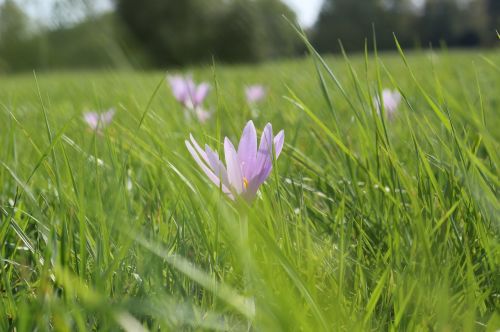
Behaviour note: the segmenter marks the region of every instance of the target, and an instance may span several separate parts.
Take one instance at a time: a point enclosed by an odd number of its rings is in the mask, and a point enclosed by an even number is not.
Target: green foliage
[[[422,46],[426,47],[430,45],[437,47],[443,42],[450,46],[470,47],[475,46],[490,46],[495,44],[494,35],[495,23],[498,19],[498,10],[494,0],[475,0],[469,1],[447,0],[425,0],[420,7],[416,6],[416,2],[408,0],[362,0],[326,0],[313,32],[315,46],[322,52],[333,52],[339,50],[337,39],[341,40],[344,47],[349,51],[364,50],[364,39],[372,40],[372,35],[375,28],[377,39],[377,48],[382,49],[393,49],[393,34],[396,34],[401,45],[409,47]]]
[[[498,184],[500,55],[498,51],[391,54],[322,59],[312,51],[311,59],[250,66],[191,68],[196,79],[211,80],[216,87],[207,102],[214,107],[215,119],[205,125],[186,122],[181,107],[175,102],[165,83],[156,89],[165,73],[115,72],[46,73],[35,78],[30,75],[0,76],[0,244],[0,331],[174,330],[355,331],[382,330],[401,331],[495,331],[499,328],[500,261]],[[232,204],[198,169],[183,144],[190,132],[201,142],[220,147],[222,137],[237,138],[252,112],[244,103],[243,86],[260,81],[268,85],[268,98],[259,105],[259,114],[254,120],[259,129],[270,120],[275,131],[285,129],[285,148],[262,192],[251,206]],[[372,101],[384,86],[400,90],[404,101],[392,122],[377,114]],[[82,111],[114,106],[118,110],[114,123],[100,133],[88,130],[82,120]]]
[[[196,61],[207,60],[208,54],[200,54],[200,49],[206,49],[213,38],[213,32],[212,24],[220,14],[220,7],[223,1],[217,0],[204,1],[198,0],[176,1],[167,1],[149,0],[140,2],[129,0],[119,0],[117,4],[117,13],[133,35],[144,48],[148,50],[157,64],[176,64]]]
[[[264,55],[264,47],[262,41],[265,29],[259,21],[259,13],[257,7],[245,0],[236,0],[231,2],[226,11],[216,23],[214,38],[215,47],[213,53],[219,59],[231,62],[245,61],[249,62],[261,60]],[[206,53],[202,49],[201,52]]]
[[[260,47],[264,48],[263,52],[265,59],[296,55],[300,48],[300,44],[295,34],[291,33],[289,24],[285,23],[283,17],[292,22],[296,21],[296,14],[280,0],[256,0],[256,6],[260,14],[259,15],[260,20],[256,23],[261,27],[262,41]]]
[[[5,0],[0,6],[0,42],[2,46],[13,41],[11,40],[26,38],[28,27],[28,19],[24,13],[20,9],[13,0]]]
[[[5,0],[0,6],[0,72],[4,70],[8,65],[6,60],[14,58],[26,53],[29,49],[26,49],[25,41],[28,36],[28,19],[21,9],[17,6],[13,0]]]
[[[62,27],[51,29],[43,29],[37,33],[19,32],[28,30],[28,21],[23,22],[24,29],[14,26],[4,33],[10,39],[0,38],[0,72],[5,72],[59,69],[70,68],[74,69],[97,68],[124,68],[149,66],[151,60],[140,49],[128,35],[121,23],[116,19],[114,14],[105,14],[93,18],[89,18],[81,23],[68,27]],[[0,8],[0,14],[9,15],[9,11]],[[8,26],[9,24],[0,23],[0,26]],[[25,17],[19,9],[20,17]],[[5,22],[15,21],[10,15],[11,19]]]
[[[117,12],[133,36],[150,54],[156,65],[182,65],[201,62],[210,63],[214,56],[218,61],[229,62],[252,62],[272,57],[293,55],[296,51],[297,40],[292,30],[281,16],[285,15],[292,20],[296,19],[294,13],[279,0],[260,0],[256,1],[236,0],[225,1],[221,0],[192,0],[178,1],[148,0],[139,2],[132,0],[117,0]]]

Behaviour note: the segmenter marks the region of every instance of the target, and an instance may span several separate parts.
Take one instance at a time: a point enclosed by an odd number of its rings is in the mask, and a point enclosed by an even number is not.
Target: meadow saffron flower
[[[202,104],[210,90],[210,85],[205,82],[197,85],[190,76],[172,75],[174,76],[168,76],[168,80],[173,94],[177,101],[182,104],[187,111],[194,113],[200,122],[204,122],[211,117],[211,113],[202,108]]]
[[[269,122],[265,127],[262,134],[259,148],[257,148],[257,136],[255,127],[252,121],[248,121],[244,129],[238,147],[237,151],[230,140],[226,137],[224,141],[224,150],[226,167],[220,159],[218,153],[214,151],[206,144],[204,151],[190,134],[190,140],[185,141],[187,148],[194,159],[203,171],[214,184],[221,187],[223,192],[229,196],[233,201],[238,196],[250,202],[254,199],[260,186],[269,176],[272,170],[273,156],[273,151],[277,161],[284,144],[284,131],[282,130],[275,136],[273,136],[272,126]]]
[[[115,114],[115,110],[114,108],[110,108],[109,110],[103,113],[91,112],[85,112],[83,116],[84,120],[92,130],[101,129],[105,127],[110,124]]]
[[[211,118],[212,114],[212,112],[205,110],[201,108],[199,108],[195,110],[195,113],[197,117],[199,122],[204,123]]]
[[[265,97],[266,93],[264,86],[260,85],[253,85],[245,88],[245,93],[247,101],[249,104],[255,103],[261,100]]]
[[[382,96],[384,108],[388,119],[393,119],[396,113],[398,107],[401,101],[401,94],[396,90],[384,89],[382,92]],[[380,100],[377,95],[374,99],[374,104],[376,108],[378,113],[380,114]]]

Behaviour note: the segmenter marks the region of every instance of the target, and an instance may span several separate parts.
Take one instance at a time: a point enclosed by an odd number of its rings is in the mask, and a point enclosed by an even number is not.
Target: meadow
[[[494,331],[500,328],[500,264],[498,183],[500,107],[500,50],[463,51],[412,51],[322,58],[315,54],[303,59],[271,62],[256,66],[215,65],[184,70],[198,81],[210,81],[211,89],[204,106],[214,112],[205,124],[185,117],[182,106],[173,98],[164,72],[105,71],[57,72],[0,76],[0,331],[140,331],[217,330],[310,331]],[[246,123],[252,118],[259,135],[269,121],[275,134],[284,129],[285,143],[279,159],[274,159],[272,172],[253,201],[231,200],[200,169],[184,144],[191,133],[201,145],[208,144],[222,156],[224,136],[237,144]],[[397,89],[403,98],[393,118],[373,103],[384,88]],[[117,111],[109,126],[92,131],[83,120],[84,111],[104,111],[113,107]],[[243,87],[257,83],[266,86],[267,98],[251,106],[246,102]]]

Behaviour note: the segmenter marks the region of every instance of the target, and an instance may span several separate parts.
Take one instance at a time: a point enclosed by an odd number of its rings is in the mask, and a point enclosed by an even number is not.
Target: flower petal
[[[96,129],[99,121],[99,116],[97,113],[93,112],[88,112],[83,114],[85,115],[83,116],[85,121],[89,126],[92,129]]]
[[[187,76],[183,78],[183,80],[185,87],[186,92],[188,100],[193,103],[196,93],[196,85],[193,80],[190,76]]]
[[[252,174],[252,179],[260,175],[264,169],[271,167],[272,163],[271,153],[273,141],[272,126],[269,122],[265,127],[261,136],[259,148],[256,159],[254,170]]]
[[[257,102],[265,97],[266,92],[264,87],[260,85],[251,85],[253,86],[249,86],[245,89],[246,99],[247,97],[247,102],[252,103],[253,103]]]
[[[265,162],[261,169],[260,174],[254,179],[255,185],[260,186],[268,178],[272,170],[273,166],[273,160],[270,152],[269,157]],[[277,160],[282,150],[284,143],[284,132],[282,129],[278,134],[273,140],[275,153],[275,160]]]
[[[167,77],[173,94],[177,101],[182,102],[180,103],[185,103],[188,95],[187,87],[184,78],[178,75],[173,75]]]
[[[232,188],[239,194],[243,191],[243,181],[240,164],[236,151],[233,145],[230,140],[226,137],[224,141],[224,150],[227,168],[228,178]]]
[[[284,143],[284,130],[281,130],[274,138],[274,146],[276,158],[277,160],[282,150]]]
[[[110,124],[115,114],[115,110],[113,107],[106,112],[102,114],[101,113],[100,119],[103,125],[107,125]]]
[[[185,144],[188,150],[196,162],[212,182],[218,186],[220,186],[221,185],[221,181],[205,164],[200,158],[196,150],[190,142],[186,140]],[[233,197],[229,189],[223,184],[222,183],[222,189],[224,193],[229,195],[232,200],[234,198]]]
[[[206,153],[205,152],[199,145],[192,135],[193,134],[190,134],[190,138],[192,145],[196,150],[198,154],[202,157],[206,164],[210,165],[210,163]]]
[[[212,113],[203,109],[198,107],[196,110],[196,114],[198,119],[200,123],[204,123],[211,118],[212,114]]]
[[[401,95],[398,90],[383,89],[382,93],[383,105],[388,117],[391,118],[395,113],[401,101]],[[380,104],[380,102],[377,103]]]
[[[206,97],[210,89],[210,85],[207,83],[202,83],[197,87],[193,97],[193,103],[195,107],[201,105]]]
[[[243,131],[238,147],[238,158],[241,163],[241,167],[243,176],[250,179],[250,172],[254,171],[256,161],[257,153],[257,136],[255,126],[251,120],[247,122],[247,123]]]
[[[218,155],[217,152],[212,151],[210,147],[207,144],[205,147],[205,151],[211,168],[215,174],[215,175],[221,179],[223,185],[229,187],[229,182],[227,173],[226,169],[223,164],[220,160]]]

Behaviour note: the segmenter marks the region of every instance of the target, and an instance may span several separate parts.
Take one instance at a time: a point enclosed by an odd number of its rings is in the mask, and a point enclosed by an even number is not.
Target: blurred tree
[[[423,15],[420,21],[419,31],[424,45],[431,45],[438,46],[442,40],[452,44],[457,33],[461,23],[456,19],[460,12],[455,0],[428,0],[425,4]]]
[[[488,38],[491,44],[498,44],[498,40],[496,40],[495,35],[495,30],[500,32],[500,0],[487,0],[487,5],[486,10],[489,15],[488,25],[487,30]]]
[[[208,41],[213,40],[214,30],[210,22],[217,20],[220,13],[220,9],[224,4],[224,0],[144,0],[139,2],[135,0],[117,0],[117,12],[134,36],[151,54],[156,65],[171,64],[181,64],[199,61],[205,59],[210,54],[199,52],[203,49],[210,48]]]
[[[11,40],[17,40],[25,38],[27,36],[28,28],[28,19],[24,12],[21,10],[13,0],[5,0],[0,6],[0,42],[5,42]]]
[[[296,22],[297,19],[294,11],[280,0],[256,0],[256,5],[258,8],[260,13],[259,18],[261,28],[259,32],[262,34],[261,38],[265,41],[261,44],[266,45],[262,52],[266,58],[274,58],[284,56],[289,56],[297,53],[302,44],[293,31],[288,22],[286,22],[283,16],[292,22]]]
[[[392,31],[398,31],[389,24],[394,22],[394,18],[391,19],[389,10],[384,11],[381,0],[365,0],[361,1],[351,0],[325,0],[324,4],[313,33],[313,41],[320,52],[332,52],[338,49],[338,39],[340,39],[344,47],[348,50],[361,50],[364,46],[364,41],[367,37],[371,40],[373,33],[373,25],[375,25],[377,32],[377,41],[378,47],[383,48],[386,46],[384,41],[392,38]]]
[[[129,48],[122,47],[121,43],[123,39],[119,29],[119,24],[112,13],[108,13],[88,20],[70,27],[60,28],[51,31],[47,31],[38,37],[48,45],[46,61],[45,66],[51,68],[92,68],[115,67],[130,67],[130,64],[123,52]],[[132,58],[137,54],[127,54]],[[66,45],[62,49],[60,45]]]
[[[222,61],[234,62],[247,61],[258,61],[264,58],[281,55],[291,55],[294,51],[294,33],[280,15],[284,14],[294,19],[293,12],[279,0],[152,0],[115,0],[117,5],[117,13],[123,20],[134,37],[149,51],[156,65],[181,65],[198,62],[209,62],[213,56]]]
[[[450,46],[475,46],[486,44],[487,36],[493,36],[494,23],[490,23],[489,31],[487,22],[497,22],[499,18],[500,0],[426,0],[420,7],[416,5],[417,1],[407,0],[326,0],[313,32],[313,42],[320,51],[332,52],[338,48],[336,39],[340,39],[347,50],[362,50],[364,46],[363,42],[366,37],[371,42],[373,32],[372,24],[375,26],[378,49],[394,49],[393,33],[397,36],[399,43],[405,47],[410,47],[418,44],[439,46],[443,41]]]
[[[475,46],[479,46],[486,37],[487,29],[487,25],[489,20],[486,8],[487,5],[485,0],[469,0],[465,2],[459,2],[455,0],[428,0],[425,5],[424,12],[420,22],[419,29],[423,42],[427,44],[438,45],[443,42],[450,46],[461,46],[466,47]]]
[[[234,62],[245,61],[256,61],[284,56],[289,56],[295,54],[300,44],[298,39],[292,28],[283,16],[287,17],[292,22],[296,20],[296,14],[280,0],[258,0],[254,1],[242,0],[234,0],[228,4],[228,9],[220,19],[216,32],[217,38],[215,53],[217,57],[224,61]]]
[[[219,59],[230,62],[237,62],[241,61],[250,62],[261,60],[264,55],[264,46],[262,42],[263,27],[259,21],[259,14],[258,9],[255,3],[244,0],[235,0],[228,4],[226,10],[215,23],[216,25],[214,45],[215,45],[214,54]]]
[[[489,16],[488,9],[488,0],[470,0],[460,9],[460,17],[458,18],[462,23],[462,27],[460,30],[458,37],[456,41],[456,45],[467,47],[484,45],[488,45],[488,40],[491,40],[494,35],[494,29],[488,31],[489,27],[490,19],[493,20],[494,16]]]
[[[24,58],[28,56],[25,42],[28,37],[28,22],[29,24],[28,18],[22,10],[16,4],[13,0],[5,0],[0,6],[0,71],[8,70],[13,66],[12,62],[20,63],[24,62]]]

